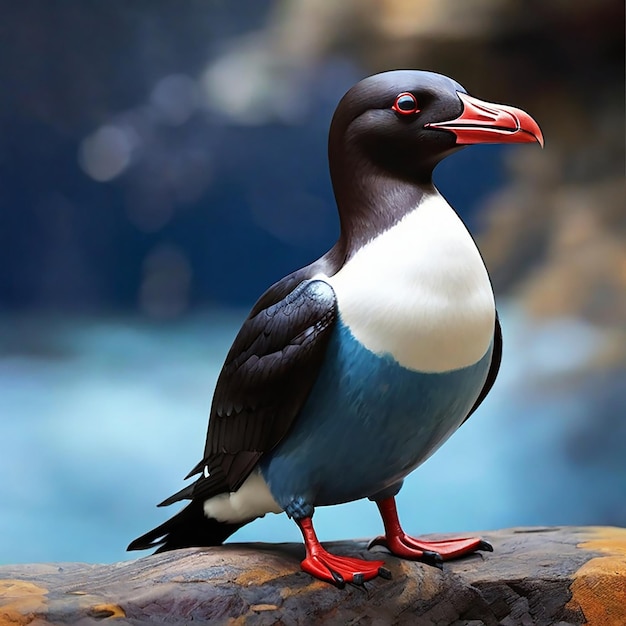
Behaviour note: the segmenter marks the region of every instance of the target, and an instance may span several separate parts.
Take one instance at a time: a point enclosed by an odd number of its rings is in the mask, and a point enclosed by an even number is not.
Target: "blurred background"
[[[201,458],[212,391],[225,354],[252,302],[276,279],[318,257],[335,242],[339,230],[326,161],[327,130],[337,101],[351,85],[370,73],[397,68],[429,69],[452,76],[479,98],[518,105],[540,122],[547,146],[474,146],[446,160],[436,171],[436,183],[476,235],[494,281],[504,333],[504,361],[497,384],[482,408],[438,453],[409,478],[400,496],[401,517],[411,533],[455,532],[528,525],[599,524],[626,525],[626,216],[624,201],[624,5],[620,0],[464,0],[237,0],[137,0],[131,3],[30,0],[1,3],[0,53],[0,563],[35,561],[113,561],[138,556],[123,552],[129,541],[175,512],[153,506],[182,486],[182,478]],[[369,502],[318,510],[316,521],[321,539],[374,536],[381,530],[377,512]],[[299,531],[286,517],[271,515],[241,530],[232,540],[299,541]]]

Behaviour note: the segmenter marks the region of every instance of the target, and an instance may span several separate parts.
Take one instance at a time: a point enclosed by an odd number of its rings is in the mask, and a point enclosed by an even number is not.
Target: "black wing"
[[[282,280],[264,294],[245,321],[228,354],[216,386],[210,416],[204,458],[187,476],[203,473],[198,480],[162,503],[166,505],[184,498],[206,498],[224,491],[235,491],[248,476],[263,454],[276,446],[288,431],[301,408],[316,379],[336,317],[336,299],[332,286],[321,280],[304,280],[291,290],[294,275]]]
[[[496,312],[494,336],[494,343],[491,363],[485,383],[476,401],[463,423],[471,416],[487,396],[494,384],[498,374],[501,362],[502,354],[502,334],[498,316]]]

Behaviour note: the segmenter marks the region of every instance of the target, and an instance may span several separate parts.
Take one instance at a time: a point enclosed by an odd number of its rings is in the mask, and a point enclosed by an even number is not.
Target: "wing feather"
[[[209,497],[221,491],[234,491],[241,485],[264,454],[276,446],[288,431],[298,414],[316,379],[337,314],[336,299],[332,288],[326,281],[308,279],[300,282],[289,291],[282,281],[266,292],[242,326],[228,354],[217,382],[211,409],[204,457],[187,476],[201,474],[194,485],[179,492],[164,502],[169,504],[179,499]],[[290,288],[294,284],[293,275],[284,279]]]
[[[502,334],[498,316],[496,313],[494,336],[494,342],[492,358],[487,377],[482,389],[475,403],[465,419],[463,423],[468,420],[470,416],[474,413],[489,393],[494,384],[498,374],[501,362],[502,354]]]

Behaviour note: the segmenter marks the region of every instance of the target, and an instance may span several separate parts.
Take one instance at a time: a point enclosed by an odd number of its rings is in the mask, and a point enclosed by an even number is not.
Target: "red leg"
[[[426,541],[418,540],[405,534],[400,525],[394,497],[376,502],[383,520],[386,535],[378,537],[370,543],[370,547],[377,545],[384,545],[393,555],[413,560],[421,560],[440,566],[442,561],[451,559],[480,550],[493,551],[492,545],[478,538],[458,538],[436,541]]]
[[[326,551],[319,542],[312,525],[312,521],[310,517],[296,521],[303,535],[306,549],[306,557],[301,563],[302,569],[317,578],[334,584],[343,589],[347,581],[356,584],[361,584],[378,576],[390,578],[392,574],[384,567],[384,561],[371,561],[348,557],[335,556]]]

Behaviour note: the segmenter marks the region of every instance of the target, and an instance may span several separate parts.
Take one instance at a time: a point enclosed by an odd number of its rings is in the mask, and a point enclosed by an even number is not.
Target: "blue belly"
[[[380,356],[371,352],[356,340],[347,327],[339,320],[330,342],[325,361],[310,395],[292,429],[278,446],[262,460],[261,471],[276,501],[291,515],[298,517],[311,514],[313,507],[348,502],[399,488],[402,479],[432,454],[461,424],[476,400],[485,381],[491,360],[492,347],[475,365],[444,373],[421,373],[401,367],[390,355]]]

